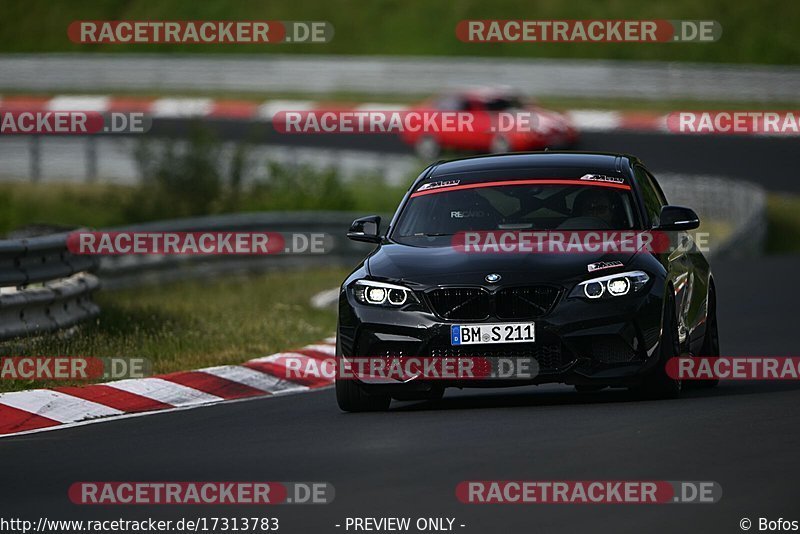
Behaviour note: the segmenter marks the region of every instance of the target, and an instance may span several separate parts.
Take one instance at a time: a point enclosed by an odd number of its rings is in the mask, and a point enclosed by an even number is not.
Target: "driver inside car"
[[[619,224],[620,218],[619,214],[620,208],[615,194],[609,191],[599,189],[591,188],[579,193],[574,200],[573,209],[573,217],[589,217],[602,220],[609,228],[616,228]]]

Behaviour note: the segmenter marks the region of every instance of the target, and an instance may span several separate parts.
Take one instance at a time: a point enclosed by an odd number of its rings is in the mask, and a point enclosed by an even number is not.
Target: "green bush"
[[[220,151],[219,144],[206,129],[195,127],[191,132],[185,150],[180,150],[175,141],[168,142],[161,151],[145,141],[138,146],[135,153],[142,177],[140,186],[124,209],[127,218],[134,220],[150,220],[155,219],[206,215],[215,211],[215,204],[219,202],[223,193],[223,182],[218,167]]]

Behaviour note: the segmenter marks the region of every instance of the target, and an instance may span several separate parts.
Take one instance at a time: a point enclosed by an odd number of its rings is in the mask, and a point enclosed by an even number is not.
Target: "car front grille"
[[[635,360],[637,356],[636,351],[621,338],[616,336],[598,336],[592,340],[591,347],[591,356],[593,360],[603,363],[623,363]]]
[[[524,319],[542,316],[549,312],[558,298],[559,292],[557,288],[549,286],[529,286],[527,287],[515,287],[502,289],[495,294],[495,315],[502,319]]]
[[[557,287],[543,285],[504,288],[492,293],[484,289],[475,287],[459,287],[441,288],[428,292],[427,296],[435,313],[444,319],[451,320],[482,320],[494,316],[503,319],[529,319],[543,316],[550,311],[558,299],[560,291]]]
[[[440,288],[427,293],[429,300],[436,314],[445,319],[456,320],[479,320],[488,318],[490,311],[490,297],[487,291],[480,288]]]

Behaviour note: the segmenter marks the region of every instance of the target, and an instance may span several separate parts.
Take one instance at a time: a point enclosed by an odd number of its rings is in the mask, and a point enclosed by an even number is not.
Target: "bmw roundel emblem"
[[[498,282],[501,278],[501,275],[500,275],[496,273],[486,274],[485,280],[490,283],[494,283]]]

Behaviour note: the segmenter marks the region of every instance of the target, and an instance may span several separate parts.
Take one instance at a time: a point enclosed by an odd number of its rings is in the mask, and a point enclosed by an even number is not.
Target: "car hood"
[[[555,254],[533,253],[465,253],[450,246],[436,247],[417,247],[391,243],[383,245],[374,251],[367,260],[367,269],[370,275],[377,278],[393,280],[420,287],[457,284],[490,286],[484,278],[492,272],[502,277],[500,284],[550,283],[559,284],[589,277],[588,265],[598,262],[620,261],[625,267],[636,253],[561,253]],[[596,271],[598,276],[620,271],[619,267],[613,269]]]
[[[566,116],[560,113],[538,107],[534,107],[527,110],[536,113],[537,129],[544,131],[562,131],[571,127],[571,122]]]

